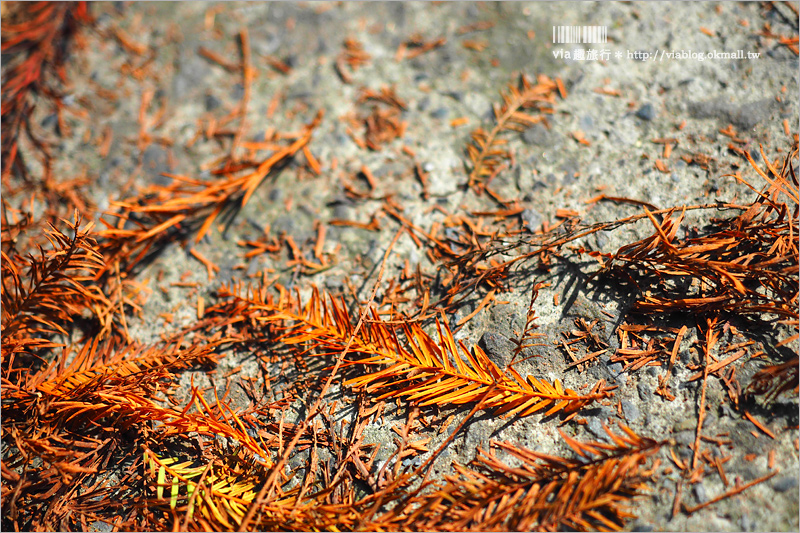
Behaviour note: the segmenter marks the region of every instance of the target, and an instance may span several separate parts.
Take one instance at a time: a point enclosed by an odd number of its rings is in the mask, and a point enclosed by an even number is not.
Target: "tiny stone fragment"
[[[622,409],[625,417],[628,422],[634,422],[638,420],[641,415],[640,411],[636,405],[632,402],[628,400],[621,400]]]
[[[740,525],[742,531],[755,531],[757,526],[754,520],[751,519],[749,515],[743,515],[739,521]]]
[[[643,120],[650,121],[654,119],[656,115],[655,109],[652,104],[648,103],[640,107],[636,114],[637,117]]]
[[[231,93],[232,98],[235,100],[241,100],[244,96],[244,86],[240,83],[236,83],[233,87]]]
[[[702,102],[690,102],[688,106],[689,113],[696,118],[716,118],[722,122],[731,123],[742,130],[748,130],[768,118],[774,101],[768,98],[742,104],[732,103],[720,97],[713,100]]]
[[[672,437],[676,442],[685,446],[693,445],[695,438],[694,433],[690,430],[684,430],[674,433],[673,433]]]
[[[164,148],[156,144],[153,144],[146,148],[142,156],[142,162],[143,168],[151,177],[156,184],[161,185],[167,185],[172,181],[169,177],[162,176],[162,174],[171,172],[171,168],[168,155]]]
[[[595,239],[596,245],[599,251],[603,251],[609,241],[608,237],[603,231],[595,233]]]
[[[785,492],[792,489],[796,489],[798,486],[798,478],[793,476],[788,476],[777,479],[772,485],[773,489],[777,492]]]
[[[206,111],[212,111],[220,107],[221,107],[222,103],[216,96],[209,94],[205,96],[205,107]]]
[[[612,363],[607,366],[609,370],[615,378],[622,373],[623,369],[623,367],[622,363],[616,362],[617,363]]]
[[[638,394],[641,400],[647,402],[652,398],[653,393],[650,385],[645,382],[640,382],[637,386]]]
[[[603,428],[602,423],[600,419],[596,417],[589,418],[588,427],[589,431],[597,437],[600,438],[607,438],[608,436],[606,432]]]
[[[438,119],[442,119],[446,118],[449,114],[449,109],[448,109],[444,107],[439,107],[430,113],[430,117]]]
[[[533,126],[525,130],[522,134],[522,138],[523,142],[529,145],[534,145],[547,147],[551,144],[549,132],[545,126],[541,124],[534,124]]]
[[[532,209],[528,208],[523,211],[520,216],[521,216],[523,222],[527,227],[530,231],[534,231],[540,227],[543,221],[541,214],[536,211]]]
[[[697,483],[699,484],[694,485],[693,490],[694,495],[698,503],[702,504],[708,500],[705,489],[702,483]]]

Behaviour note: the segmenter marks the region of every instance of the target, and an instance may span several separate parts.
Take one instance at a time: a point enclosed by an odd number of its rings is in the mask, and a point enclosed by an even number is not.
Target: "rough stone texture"
[[[765,120],[769,118],[771,106],[776,103],[774,99],[767,98],[741,104],[732,103],[721,98],[717,98],[709,101],[689,103],[688,109],[691,115],[697,118],[717,119],[721,122],[731,123],[741,129],[748,130]]]
[[[495,364],[501,369],[506,367],[511,360],[516,345],[504,335],[492,332],[486,332],[481,337],[478,344]]]
[[[196,248],[222,269],[210,283],[203,267],[177,245],[166,248],[142,274],[153,291],[140,319],[131,319],[131,333],[140,342],[156,341],[161,333],[192,324],[198,293],[210,300],[218,284],[276,268],[280,282],[307,295],[312,284],[349,295],[349,285],[365,300],[373,286],[379,261],[398,227],[385,219],[381,233],[331,226],[325,251],[336,255],[335,267],[309,279],[295,276],[270,257],[255,258],[238,271],[244,252],[235,242],[258,237],[266,226],[291,235],[300,246],[313,246],[315,220],[345,218],[367,222],[375,206],[353,203],[344,196],[339,173],[355,175],[363,164],[380,177],[374,196],[392,194],[410,221],[426,228],[443,217],[430,206],[461,213],[498,208],[491,200],[465,190],[465,147],[473,127],[492,127],[492,104],[517,72],[562,77],[568,94],[548,123],[508,137],[515,164],[491,183],[497,195],[520,200],[523,222],[531,229],[556,221],[556,209],[576,209],[586,222],[612,220],[639,212],[635,206],[585,202],[599,194],[640,199],[660,208],[735,199],[748,202],[753,193],[725,175],[738,170],[758,184],[756,175],[725,149],[730,140],[718,132],[730,123],[739,129],[746,149],[757,155],[759,142],[772,151],[789,147],[781,121],[797,126],[798,61],[785,46],[755,36],[767,21],[776,33],[797,34],[780,16],[754,3],[410,3],[364,4],[225,3],[212,29],[204,28],[209,3],[93,4],[101,31],[116,24],[155,51],[152,68],[141,82],[119,70],[134,59],[115,42],[88,35],[88,46],[74,54],[68,72],[74,97],[92,101],[88,123],[66,114],[74,135],[64,139],[54,175],[71,177],[83,172],[103,185],[92,191],[100,207],[117,198],[126,183],[140,187],[163,180],[164,168],[185,176],[211,179],[202,166],[223,153],[218,142],[201,141],[189,146],[200,121],[223,116],[236,106],[243,90],[240,77],[198,56],[197,47],[206,46],[232,60],[239,57],[235,35],[241,26],[248,26],[257,75],[247,115],[250,135],[268,130],[296,131],[321,108],[327,113],[309,148],[323,165],[322,176],[297,178],[299,162],[266,181],[223,233],[215,231]],[[619,419],[616,398],[629,425],[643,436],[674,440],[677,457],[690,460],[697,422],[698,384],[685,384],[699,358],[688,337],[671,377],[673,403],[653,394],[664,369],[652,367],[631,373],[601,357],[584,371],[564,369],[569,361],[557,347],[578,317],[597,321],[612,354],[619,345],[614,329],[631,303],[615,289],[586,283],[590,265],[569,264],[529,276],[548,283],[536,304],[541,346],[535,346],[516,370],[578,387],[603,379],[618,385],[614,403],[583,414],[586,425],[568,424],[562,429],[575,438],[606,439],[601,423]],[[777,414],[769,422],[778,440],[751,434],[755,427],[725,406],[713,409],[702,429],[705,436],[724,434],[733,442],[725,468],[729,478],[746,482],[767,472],[767,454],[774,449],[780,477],[695,513],[670,515],[677,476],[662,475],[635,507],[634,530],[798,531],[797,414]],[[467,464],[492,437],[549,454],[568,454],[557,433],[559,419],[534,417],[513,421],[484,418],[470,425],[436,461],[434,475],[448,473],[452,460]],[[391,84],[409,105],[402,117],[409,125],[405,136],[376,153],[358,149],[339,118],[355,110],[359,86],[377,89]],[[497,364],[508,362],[508,346],[524,324],[530,293],[523,289],[497,295],[507,303],[482,311],[455,333],[467,346],[480,341]],[[552,25],[608,24],[611,59],[603,63],[556,59],[551,52],[584,47],[551,43]],[[140,98],[147,87],[161,91],[168,113],[154,134],[174,141],[168,148],[152,145],[140,155],[136,147]],[[627,51],[742,49],[763,54],[758,60],[639,60],[628,58]],[[343,84],[332,64],[346,36],[358,38],[373,59],[353,74],[353,85]],[[400,64],[393,59],[397,45],[417,31],[429,39],[444,35],[448,42],[441,48]],[[589,243],[605,253],[650,234],[653,226],[644,223],[594,237]],[[431,268],[424,254],[406,235],[397,242],[386,275],[395,276],[405,261]],[[690,506],[728,490],[709,469],[703,483],[683,492]],[[99,131],[111,126],[115,138],[107,158],[99,157],[94,144],[81,142],[86,130]],[[681,139],[663,174],[653,167],[663,148],[650,140],[673,136]],[[395,435],[387,426],[369,425],[364,441],[382,443],[381,453],[389,453]],[[427,202],[412,171],[412,161],[399,150],[406,144],[429,174]],[[677,156],[699,152],[716,159],[709,171],[683,162]],[[274,55],[294,65],[286,77],[268,68],[263,55]],[[491,30],[459,35],[456,28],[483,19],[496,24]],[[115,102],[98,100],[88,78],[100,85],[123,95]],[[156,286],[178,281],[200,283],[200,293],[174,287],[163,293]],[[254,360],[225,363],[253,376],[259,372]],[[685,227],[701,227],[711,214],[688,213]],[[478,53],[461,45],[466,38],[486,40],[487,49]],[[716,407],[725,397],[716,382],[708,392]],[[275,116],[267,119],[268,103],[278,94],[282,98]],[[434,450],[458,424],[433,437],[428,447]],[[758,365],[745,362],[740,379],[745,384]],[[576,143],[571,133],[581,129],[592,145]],[[450,119],[466,116],[468,126],[451,127]],[[176,315],[170,326],[157,316],[168,311]],[[618,97],[597,93],[602,88],[618,90]],[[665,448],[660,455],[663,464],[673,464]],[[454,317],[463,318],[474,309],[467,306]],[[701,26],[714,30],[716,38],[699,31]]]

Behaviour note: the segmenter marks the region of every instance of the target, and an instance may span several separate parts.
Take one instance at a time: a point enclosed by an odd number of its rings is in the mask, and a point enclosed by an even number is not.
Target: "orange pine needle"
[[[771,431],[748,412],[744,411],[744,417],[746,418],[765,434],[774,440],[776,439],[775,434]]]
[[[215,273],[220,271],[220,267],[212,262],[199,252],[196,248],[192,247],[188,252],[199,261],[206,267],[209,280],[214,278]]]

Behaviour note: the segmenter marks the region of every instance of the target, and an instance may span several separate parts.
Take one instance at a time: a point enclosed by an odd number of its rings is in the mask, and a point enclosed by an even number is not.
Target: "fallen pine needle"
[[[744,416],[751,422],[760,430],[775,441],[776,437],[773,432],[772,432],[765,426],[761,423],[748,412],[744,412]]]
[[[213,263],[194,248],[193,248],[188,252],[199,261],[207,268],[208,276],[209,280],[213,278],[216,272],[220,271],[220,267]]]

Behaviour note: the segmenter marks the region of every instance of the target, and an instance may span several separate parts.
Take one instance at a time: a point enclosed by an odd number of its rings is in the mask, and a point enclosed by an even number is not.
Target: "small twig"
[[[587,362],[596,357],[604,353],[608,352],[608,349],[603,349],[598,351],[591,353],[580,359],[574,361],[566,366],[564,370],[568,369],[583,363]]]
[[[230,156],[232,161],[237,161],[236,152],[243,136],[245,131],[247,108],[249,103],[251,90],[251,83],[253,76],[253,72],[251,68],[251,57],[248,31],[244,26],[240,31],[240,36],[242,52],[242,68],[244,88],[244,92],[240,108],[241,121],[234,138],[231,148]]]
[[[681,499],[683,483],[683,478],[680,478],[677,483],[676,488],[675,497],[673,503],[671,515],[671,519],[674,519],[677,515],[681,505]]]
[[[702,427],[705,417],[706,390],[710,365],[710,351],[716,340],[713,335],[713,330],[716,324],[716,318],[714,319],[707,319],[708,330],[706,332],[706,341],[703,347],[704,357],[703,380],[696,434],[693,451],[692,467],[692,471],[696,470],[699,457],[700,444]]]
[[[688,330],[687,326],[685,324],[680,330],[675,339],[670,357],[666,374],[660,382],[658,388],[666,393],[668,390],[668,381],[675,363],[682,339]]]
[[[701,509],[727,498],[740,493],[753,486],[766,481],[776,475],[779,471],[775,471],[771,473],[761,477],[746,484],[735,488],[701,504],[691,507],[683,505],[684,512],[691,514]]]

